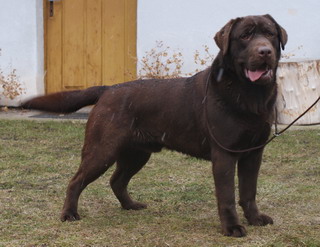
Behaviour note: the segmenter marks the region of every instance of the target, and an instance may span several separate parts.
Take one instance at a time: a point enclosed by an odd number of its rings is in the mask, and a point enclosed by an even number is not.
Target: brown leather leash
[[[211,70],[210,72],[207,79],[206,86],[205,96],[203,101],[202,102],[204,105],[204,111],[206,122],[207,128],[209,132],[210,136],[219,147],[226,151],[234,153],[241,153],[248,152],[260,149],[264,147],[272,141],[277,137],[281,135],[286,131],[295,123],[314,107],[320,100],[320,95],[318,98],[315,102],[300,115],[294,120],[285,128],[280,131],[278,131],[277,118],[277,111],[275,107],[275,132],[274,132],[272,137],[270,138],[264,143],[260,145],[253,147],[245,149],[239,150],[230,149],[221,144],[217,139],[211,129],[209,125],[209,122],[207,116],[207,97],[209,85],[209,83],[211,75]],[[218,74],[217,81],[220,81],[223,74],[223,70],[221,67]]]

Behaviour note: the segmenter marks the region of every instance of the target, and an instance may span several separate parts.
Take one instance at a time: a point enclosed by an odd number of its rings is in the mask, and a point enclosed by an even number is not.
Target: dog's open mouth
[[[270,79],[272,77],[273,71],[271,69],[267,68],[263,69],[253,70],[245,69],[245,74],[248,79],[252,82],[254,82],[260,79]]]

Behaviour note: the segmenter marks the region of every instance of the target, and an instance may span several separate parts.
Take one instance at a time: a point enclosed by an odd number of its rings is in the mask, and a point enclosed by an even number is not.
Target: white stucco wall
[[[320,30],[319,26],[320,20],[320,0],[267,0],[222,0],[224,1],[213,0],[138,0],[138,60],[144,56],[145,52],[155,47],[157,41],[162,41],[173,50],[182,52],[184,59],[184,71],[192,71],[196,67],[193,56],[195,50],[203,50],[202,46],[207,44],[210,48],[210,53],[217,54],[218,50],[212,38],[218,30],[232,18],[249,15],[271,14],[278,22],[282,26],[287,30],[289,36],[289,40],[284,53],[289,55],[291,60],[305,60],[320,59]]]
[[[43,13],[42,0],[0,0],[0,47],[1,51],[0,62],[0,68],[5,76],[15,69],[18,80],[25,89],[25,93],[13,101],[7,99],[0,95],[0,105],[17,105],[22,99],[36,94],[40,94],[44,92],[43,67],[44,67],[43,34]]]

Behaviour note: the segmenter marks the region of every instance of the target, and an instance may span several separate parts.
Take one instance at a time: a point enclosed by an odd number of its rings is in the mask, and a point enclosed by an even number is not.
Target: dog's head
[[[230,69],[240,78],[244,81],[261,85],[269,84],[275,81],[276,71],[281,53],[281,47],[283,50],[287,40],[287,32],[269,15],[265,15],[261,16],[250,16],[234,19],[228,22],[215,36],[216,43],[220,49],[220,53],[228,67]]]

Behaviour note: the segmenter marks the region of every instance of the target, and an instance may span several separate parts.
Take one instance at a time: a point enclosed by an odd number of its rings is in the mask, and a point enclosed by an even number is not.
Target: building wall
[[[42,0],[9,0],[0,0],[0,32],[1,36],[0,41],[1,56],[0,57],[0,68],[6,78],[14,69],[18,80],[24,90],[24,94],[12,101],[7,99],[0,95],[0,105],[17,105],[21,99],[32,95],[44,93],[44,82],[43,78],[44,70],[43,17],[43,13]]]

